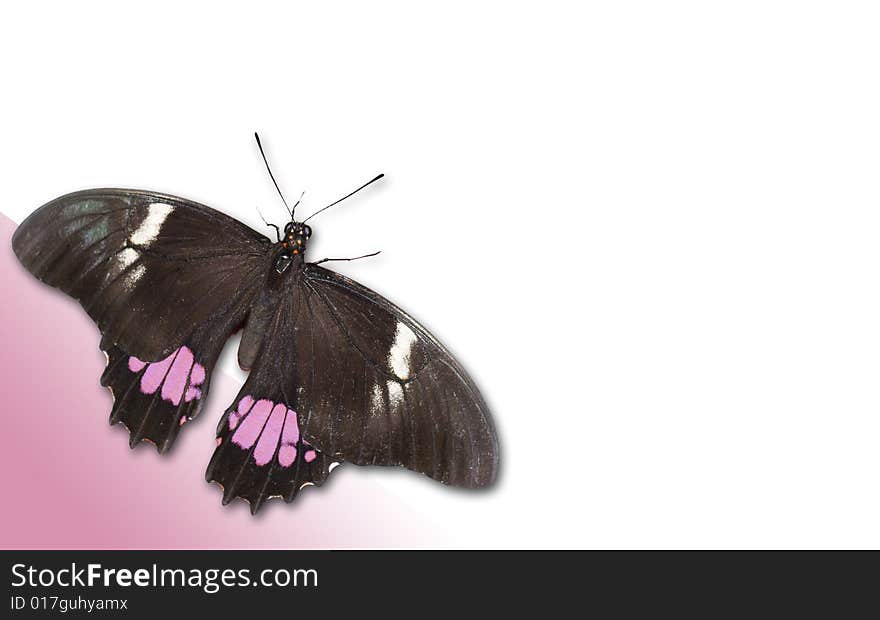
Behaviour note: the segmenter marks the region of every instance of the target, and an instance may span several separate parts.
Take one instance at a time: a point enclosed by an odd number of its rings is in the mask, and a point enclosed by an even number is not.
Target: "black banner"
[[[870,553],[744,552],[343,551],[3,551],[6,618],[78,614],[149,616],[168,613],[175,617],[187,610],[227,617],[238,614],[277,613],[357,613],[366,617],[418,616],[443,612],[469,617],[479,611],[555,610],[577,614],[602,610],[625,614],[648,610],[757,613],[780,613],[802,608],[838,615],[849,610],[875,609],[872,593],[876,583],[876,556]]]

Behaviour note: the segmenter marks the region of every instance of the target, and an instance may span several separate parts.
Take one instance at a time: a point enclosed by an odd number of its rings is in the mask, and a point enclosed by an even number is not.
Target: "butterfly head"
[[[302,257],[306,249],[306,244],[312,233],[311,228],[303,223],[291,221],[285,226],[283,238],[277,243],[281,247],[280,251],[276,256],[275,269],[278,274],[284,273],[290,266],[296,256]]]
[[[282,248],[289,250],[290,254],[295,255],[304,253],[308,239],[311,237],[312,232],[311,227],[300,222],[295,222],[291,221],[285,226],[284,235],[281,241]]]

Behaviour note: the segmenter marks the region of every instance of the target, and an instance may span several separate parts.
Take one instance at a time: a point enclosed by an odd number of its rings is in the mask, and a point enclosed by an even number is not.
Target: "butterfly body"
[[[303,486],[323,483],[335,463],[347,462],[362,465],[400,465],[454,486],[481,487],[495,480],[499,451],[490,412],[473,381],[438,340],[401,309],[373,291],[304,257],[312,231],[307,224],[290,220],[276,242],[212,208],[178,197],[143,190],[97,189],[66,195],[47,203],[26,219],[13,236],[13,248],[22,264],[38,278],[79,300],[98,326],[109,361],[101,380],[115,395],[110,420],[128,427],[132,448],[144,440],[154,442],[161,453],[170,448],[181,427],[201,411],[219,355],[230,333],[242,328],[238,362],[251,374],[218,425],[217,445],[206,476],[224,487],[224,503],[242,496],[255,512],[269,496],[292,500]]]

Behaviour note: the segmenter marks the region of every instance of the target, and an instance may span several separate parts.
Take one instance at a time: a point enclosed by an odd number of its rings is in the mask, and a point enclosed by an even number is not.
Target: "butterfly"
[[[99,328],[108,363],[100,381],[114,394],[110,422],[128,427],[132,449],[146,439],[163,454],[171,447],[182,426],[198,414],[210,388],[212,373],[228,336],[242,329],[237,362],[250,374],[219,422],[214,452],[205,477],[223,488],[223,504],[242,497],[255,514],[267,499],[278,496],[290,503],[305,486],[322,484],[336,464],[402,466],[454,487],[480,488],[494,482],[499,464],[498,442],[490,412],[474,381],[443,345],[405,311],[366,287],[321,265],[331,259],[308,263],[305,257],[313,229],[295,218],[295,204],[282,233],[275,225],[276,242],[219,211],[189,200],[151,191],[124,189],[91,189],[62,196],[37,209],[19,227],[11,240],[17,258],[35,277],[77,299]]]

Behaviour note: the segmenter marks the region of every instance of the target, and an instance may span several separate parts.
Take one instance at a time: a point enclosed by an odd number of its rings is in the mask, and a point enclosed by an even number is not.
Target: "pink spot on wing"
[[[240,421],[250,410],[254,403],[252,396],[247,395],[241,399],[238,404],[237,410],[232,412],[229,417],[229,428],[233,431]]]
[[[170,367],[176,352],[160,361],[148,364],[147,368],[141,378],[141,392],[145,394],[153,394],[158,390],[164,380],[168,370]]]
[[[190,377],[190,381],[191,385],[199,385],[203,383],[205,379],[206,375],[204,366],[196,362],[193,366]]]
[[[238,409],[241,413],[243,415],[249,411],[254,402],[253,396],[247,395],[239,401]]]
[[[291,409],[287,409],[284,430],[282,438],[282,443],[296,444],[299,439],[299,432],[296,412]]]
[[[199,387],[204,381],[206,377],[206,372],[204,366],[198,363],[194,363],[190,376],[190,383],[185,395],[185,398],[187,402],[201,397],[202,393],[201,389]]]
[[[254,444],[260,435],[273,407],[273,402],[266,399],[262,399],[256,402],[248,415],[243,418],[232,438],[232,441],[244,449],[250,449]]]
[[[294,445],[282,445],[279,449],[278,459],[281,466],[284,467],[288,467],[296,460],[297,450]]]
[[[188,402],[202,397],[202,390],[198,387],[205,381],[206,371],[204,366],[196,362],[192,350],[186,346],[182,346],[162,360],[155,362],[145,362],[134,356],[130,356],[128,360],[128,369],[133,372],[138,372],[146,368],[140,380],[140,391],[145,394],[153,394],[161,388],[161,398],[179,406],[182,397]]]
[[[278,444],[285,418],[287,407],[282,404],[277,404],[273,409],[269,419],[262,431],[253,454],[255,463],[259,466],[267,464],[273,457]]]
[[[280,465],[285,468],[290,466],[295,462],[299,452],[297,446],[301,439],[298,424],[296,412],[282,403],[276,403],[268,399],[261,399],[254,403],[253,396],[247,395],[240,400],[236,411],[232,412],[229,417],[229,428],[235,431],[232,436],[232,442],[246,450],[253,448],[252,458],[255,464],[262,467],[272,461],[277,449],[277,458]],[[303,457],[308,464],[314,461],[318,453],[303,441],[304,448]]]
[[[194,360],[192,352],[188,347],[184,346],[179,348],[171,366],[162,385],[162,389],[161,394],[163,399],[171,402],[175,405],[179,405],[191,371]]]
[[[296,444],[299,439],[299,432],[296,412],[291,409],[287,409],[286,413],[285,422],[281,438],[281,445],[278,456],[279,464],[283,467],[288,467],[295,461],[297,453]]]

